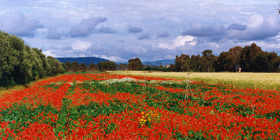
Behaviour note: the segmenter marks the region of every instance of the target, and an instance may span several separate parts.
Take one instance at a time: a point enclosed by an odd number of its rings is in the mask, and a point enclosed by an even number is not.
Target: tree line
[[[246,46],[243,48],[239,46],[234,47],[230,48],[228,52],[223,52],[218,56],[213,55],[211,50],[205,50],[202,52],[202,56],[198,55],[191,55],[191,56],[183,54],[178,57],[176,55],[175,64],[169,67],[174,71],[185,71],[208,72],[215,72],[213,71],[219,72],[223,71],[236,72],[240,67],[242,71],[247,72],[280,72],[280,57],[274,52],[261,51],[263,50],[253,42],[250,46]]]
[[[221,52],[219,56],[215,56],[212,52],[212,50],[206,50],[202,51],[202,55],[198,54],[199,55],[191,55],[181,54],[180,56],[176,56],[175,60],[175,64],[171,64],[166,66],[161,65],[157,66],[149,65],[143,65],[140,59],[138,58],[131,59],[128,61],[127,70],[139,70],[170,71],[175,71],[180,72],[184,71],[203,72],[220,72],[224,71],[233,72],[237,72],[240,68],[244,72],[280,72],[280,56],[277,55],[277,53],[273,52],[262,51],[261,47],[257,46],[254,42],[251,45],[243,47],[238,46],[231,48],[225,52]]]
[[[85,72],[89,70],[90,71],[95,71],[97,70],[102,71],[115,70],[117,69],[117,65],[116,63],[112,61],[106,61],[97,63],[99,64],[91,63],[88,65],[87,65],[84,63],[79,64],[79,63],[75,61],[71,63],[70,62],[66,62],[64,63],[66,71],[69,72]]]
[[[71,63],[70,62],[66,62],[64,63],[66,71],[71,72],[79,72],[77,71],[85,72],[89,70],[90,71],[100,71],[117,70],[143,70],[143,65],[140,59],[138,58],[133,58],[135,59],[130,59],[128,62],[128,64],[121,63],[118,65],[114,62],[113,61],[109,61],[99,62],[98,64],[92,63],[91,63],[88,65],[87,65],[84,63],[79,64],[79,63],[75,61]]]
[[[273,52],[262,51],[262,49],[254,43],[249,46],[242,47],[238,46],[234,47],[225,52],[221,52],[219,56],[215,56],[212,52],[212,50],[206,50],[202,51],[202,55],[191,55],[181,54],[180,56],[176,56],[175,60],[175,64],[171,64],[167,66],[163,66],[161,63],[159,66],[147,65],[149,64],[144,65],[139,58],[128,59],[128,64],[122,63],[118,65],[114,62],[111,61],[101,62],[96,65],[93,63],[88,66],[87,67],[84,63],[80,65],[76,62],[71,63],[69,62],[65,63],[68,71],[74,71],[98,70],[102,71],[111,70],[137,70],[160,71],[174,71],[181,72],[185,71],[202,72],[223,72],[221,71],[235,72],[239,71],[239,67],[244,72],[280,72],[280,56],[277,55],[277,53]]]
[[[24,43],[22,39],[12,35],[0,31],[0,86],[6,87],[21,84],[26,84],[30,82],[30,81],[34,81],[48,76],[54,76],[64,72],[64,68],[62,64],[57,60],[53,57],[49,56],[47,57],[41,52],[43,51],[36,48],[32,48]]]

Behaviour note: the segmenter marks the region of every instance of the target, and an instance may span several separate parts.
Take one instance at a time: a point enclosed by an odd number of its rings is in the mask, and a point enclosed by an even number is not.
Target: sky
[[[278,0],[169,0],[0,0],[0,30],[21,37],[27,45],[41,49],[45,55],[56,57],[98,57],[107,59],[117,62],[126,62],[132,58],[138,57],[143,61],[151,61],[167,59],[175,59],[176,55],[186,54],[191,55],[201,54],[203,50],[210,49],[217,57],[222,51],[226,51],[235,46],[240,46],[242,47],[250,45],[254,42],[264,51],[280,53],[280,17],[277,10],[279,7]]]

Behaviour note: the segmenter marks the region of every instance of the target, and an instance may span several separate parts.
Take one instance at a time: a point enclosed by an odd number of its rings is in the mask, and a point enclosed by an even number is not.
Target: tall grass
[[[210,73],[204,72],[158,72],[136,71],[118,71],[118,74],[129,75],[133,75],[144,76],[144,73],[147,73],[147,76],[154,77],[168,78],[181,79],[187,79],[187,74],[190,73],[189,77],[191,80],[198,81],[202,81],[207,83],[216,84],[230,85],[235,87],[238,88],[250,88],[255,89],[257,88],[267,90],[280,90],[280,73],[243,73],[217,72],[208,72]],[[115,72],[109,72],[112,73],[117,73]]]

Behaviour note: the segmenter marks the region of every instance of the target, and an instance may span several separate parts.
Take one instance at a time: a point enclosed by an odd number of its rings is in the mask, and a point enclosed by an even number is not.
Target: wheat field
[[[112,74],[129,75],[145,76],[146,72],[146,76],[155,77],[167,78],[182,79],[188,79],[188,75],[189,75],[189,79],[196,81],[202,81],[213,84],[220,84],[233,86],[239,88],[251,88],[255,89],[257,88],[267,90],[280,90],[280,73],[246,73],[240,72],[242,73],[235,72],[237,73],[229,72],[158,72],[138,71],[107,71]]]

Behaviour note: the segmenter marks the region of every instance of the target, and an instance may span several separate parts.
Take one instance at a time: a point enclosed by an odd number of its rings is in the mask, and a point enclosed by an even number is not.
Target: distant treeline
[[[224,71],[237,72],[240,67],[242,71],[247,72],[279,72],[280,70],[279,65],[280,67],[280,57],[274,52],[268,52],[264,51],[254,43],[249,46],[242,47],[238,46],[232,48],[227,52],[223,52],[218,56],[213,55],[211,50],[206,50],[202,52],[202,56],[198,55],[193,55],[191,56],[182,54],[180,57],[176,56],[175,65],[170,67],[173,71],[187,71],[208,72],[212,72],[216,71],[217,72]]]
[[[121,64],[117,65],[115,62],[109,61],[99,62],[98,64],[92,63],[91,63],[88,65],[87,65],[84,63],[79,64],[77,61],[72,62],[66,62],[64,63],[66,70],[66,71],[71,72],[69,71],[76,72],[80,71],[82,72],[89,71],[87,70],[94,71],[98,70],[100,71],[117,70],[143,70],[143,65],[140,59],[138,58],[134,58],[136,59],[130,59],[128,64],[119,63]]]
[[[67,61],[65,64],[68,71],[75,71],[98,70],[102,71],[111,70],[137,70],[160,71],[174,71],[181,72],[185,71],[202,72],[223,72],[221,71],[235,72],[239,71],[239,67],[244,72],[280,72],[280,57],[274,52],[269,52],[263,51],[254,43],[249,46],[242,47],[238,46],[230,48],[228,52],[223,52],[218,56],[213,55],[212,50],[203,50],[202,55],[189,55],[181,54],[180,56],[176,56],[175,60],[175,64],[165,65],[159,64],[158,66],[148,65],[149,64],[144,65],[139,58],[136,58],[128,60],[128,64],[122,64],[122,63],[118,65],[114,62],[109,61],[101,62],[96,65],[92,63],[88,66],[84,63],[80,65],[76,62],[71,63]]]
[[[54,76],[64,72],[64,68],[62,64],[57,60],[50,56],[46,57],[42,52],[42,51],[36,48],[32,48],[25,44],[22,39],[8,34],[0,31],[0,86],[4,86],[4,87],[17,85],[18,84],[26,84],[32,81],[49,76]]]
[[[230,48],[228,52],[223,52],[218,56],[213,55],[212,50],[205,50],[202,52],[202,56],[198,54],[199,55],[189,55],[181,54],[180,56],[176,56],[175,60],[175,64],[165,65],[159,64],[158,66],[146,65],[140,68],[143,70],[167,71],[174,71],[181,72],[185,71],[202,72],[223,72],[221,71],[235,72],[239,71],[239,67],[243,72],[280,72],[280,56],[277,55],[277,53],[273,52],[262,51],[262,49],[254,43],[249,46],[242,47],[238,46]]]
[[[99,71],[116,70],[117,68],[117,64],[115,62],[109,61],[99,62],[98,64],[92,63],[91,63],[88,65],[87,65],[84,63],[79,64],[77,61],[72,62],[72,63],[68,61],[64,63],[66,71],[69,72],[79,72],[77,71],[85,72],[89,70],[92,71],[100,70]]]

